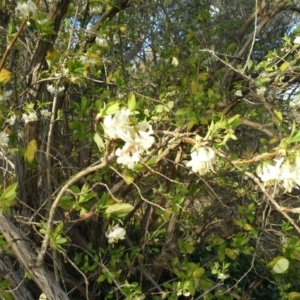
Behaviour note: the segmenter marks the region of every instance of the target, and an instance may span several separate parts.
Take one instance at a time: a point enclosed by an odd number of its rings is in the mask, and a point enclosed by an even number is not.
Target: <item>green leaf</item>
[[[59,244],[63,244],[67,242],[67,238],[62,237],[58,237],[60,238],[55,239],[55,243]]]
[[[130,93],[128,100],[128,108],[130,111],[134,111],[134,110],[136,106],[136,98],[134,93]]]
[[[194,270],[192,275],[194,278],[198,278],[202,276],[205,272],[205,269],[201,267],[199,268],[198,268]]]
[[[10,201],[15,199],[16,197],[16,193],[17,183],[14,183],[12,184],[6,188],[4,192],[2,194],[0,198],[3,201]]]
[[[66,210],[70,210],[73,207],[74,197],[70,195],[64,195],[61,199],[59,203],[59,205],[62,209]]]
[[[189,283],[189,289],[188,289],[191,295],[194,296],[195,294],[195,284],[194,280],[190,280]]]
[[[111,205],[106,209],[105,213],[108,215],[114,215],[119,217],[123,217],[127,215],[128,213],[132,211],[134,207],[131,204],[127,203],[118,203]]]
[[[176,111],[176,115],[179,116],[184,116],[191,113],[191,109],[188,107],[184,107],[182,108],[181,108]]]
[[[134,177],[133,172],[129,169],[124,169],[122,173],[123,177],[123,178],[125,181],[127,185],[129,185],[134,181]]]
[[[114,114],[120,110],[119,106],[120,104],[117,100],[116,102],[112,102],[107,105],[105,109],[105,115],[107,115]]]
[[[280,70],[282,73],[290,67],[290,63],[289,62],[285,62],[280,66]]]
[[[226,248],[225,250],[225,254],[232,260],[235,260],[237,256],[237,253],[231,249],[230,248]]]
[[[296,292],[290,292],[288,295],[288,300],[300,300],[300,293]]]
[[[272,269],[272,271],[278,274],[280,274],[286,272],[289,266],[289,260],[284,257],[280,256],[276,256],[267,266],[267,267]]]
[[[191,82],[191,91],[193,95],[195,95],[199,93],[199,86],[198,82],[194,80],[194,81]]]
[[[280,126],[282,123],[282,113],[280,111],[274,110],[274,114],[276,115],[277,121],[278,119]]]
[[[298,142],[300,141],[300,131],[298,131],[295,135],[290,138],[288,138],[287,142],[288,144]]]
[[[103,140],[98,133],[95,133],[94,138],[94,142],[97,144],[98,148],[100,151],[105,148],[105,146]]]
[[[97,280],[98,283],[100,283],[106,280],[106,276],[107,275],[103,274],[99,276]]]
[[[32,163],[35,157],[36,151],[37,153],[37,143],[36,139],[32,139],[34,140],[31,140],[28,144],[25,152],[24,155],[25,160],[29,163]]]
[[[164,105],[158,104],[160,105],[157,105],[155,109],[157,113],[162,113],[164,110]]]
[[[240,120],[240,115],[235,115],[235,116],[229,119],[227,124],[233,127],[236,127],[242,124],[243,123],[241,119]]]
[[[250,59],[248,59],[247,63],[247,67],[249,71],[253,65],[253,61]]]
[[[287,260],[287,259],[283,257],[279,259],[275,264],[272,270],[276,273],[279,274],[286,272],[289,267],[289,260]]]
[[[200,279],[199,282],[199,287],[200,287],[205,290],[211,289],[214,285],[214,283],[208,280],[204,279]]]
[[[167,106],[170,110],[171,109],[174,107],[174,101],[169,101],[167,102]]]
[[[2,296],[2,299],[7,300],[13,300],[14,298],[11,293],[4,291],[0,291],[0,295]]]
[[[271,145],[277,142],[277,139],[273,138],[269,140],[269,144]]]
[[[201,81],[205,81],[209,78],[209,74],[205,72],[201,73],[198,75],[199,80]]]

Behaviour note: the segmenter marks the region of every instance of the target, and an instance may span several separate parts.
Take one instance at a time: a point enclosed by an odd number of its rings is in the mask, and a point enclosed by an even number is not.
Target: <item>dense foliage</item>
[[[0,13],[0,125],[1,180],[0,199],[0,294],[3,299],[294,299],[300,299],[300,227],[299,223],[300,151],[299,147],[300,135],[298,110],[300,106],[299,78],[300,74],[300,2],[296,0],[186,0],[92,0],[47,0],[20,2],[1,0]]]

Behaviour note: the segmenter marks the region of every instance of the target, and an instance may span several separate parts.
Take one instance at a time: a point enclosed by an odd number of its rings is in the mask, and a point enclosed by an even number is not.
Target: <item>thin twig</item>
[[[49,244],[50,238],[50,233],[52,229],[52,224],[53,226],[55,212],[58,205],[65,192],[69,189],[70,186],[82,178],[91,173],[95,172],[104,168],[108,163],[108,150],[110,147],[109,141],[107,141],[106,146],[106,152],[104,155],[102,163],[98,165],[91,167],[89,167],[81,171],[68,180],[63,186],[57,196],[52,205],[50,209],[49,215],[46,227],[46,231],[42,244],[40,252],[38,254],[36,261],[36,265],[39,266],[43,261]]]

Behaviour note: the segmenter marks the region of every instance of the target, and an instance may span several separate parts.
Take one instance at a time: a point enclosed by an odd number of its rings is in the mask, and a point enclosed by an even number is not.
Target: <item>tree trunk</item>
[[[55,300],[69,300],[68,296],[61,288],[44,266],[42,263],[39,267],[35,267],[36,253],[29,247],[25,237],[23,237],[21,232],[15,227],[9,218],[5,215],[0,215],[0,230],[6,240],[10,246],[12,251],[16,257],[18,261],[30,275],[35,282],[48,299]],[[20,299],[19,297],[14,299]]]

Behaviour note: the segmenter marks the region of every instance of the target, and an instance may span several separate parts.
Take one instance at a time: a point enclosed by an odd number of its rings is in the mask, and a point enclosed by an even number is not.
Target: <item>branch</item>
[[[107,150],[103,158],[103,162],[99,164],[94,166],[89,167],[81,171],[68,180],[61,189],[53,203],[50,210],[48,219],[46,227],[46,232],[43,240],[41,249],[39,253],[38,254],[36,261],[36,265],[38,266],[41,264],[44,259],[49,243],[50,237],[49,235],[52,229],[53,222],[56,209],[60,201],[64,194],[68,189],[68,188],[83,177],[84,177],[89,174],[97,171],[103,169],[106,165],[107,167],[108,159],[108,150]],[[109,142],[107,142],[106,149],[109,149]]]

